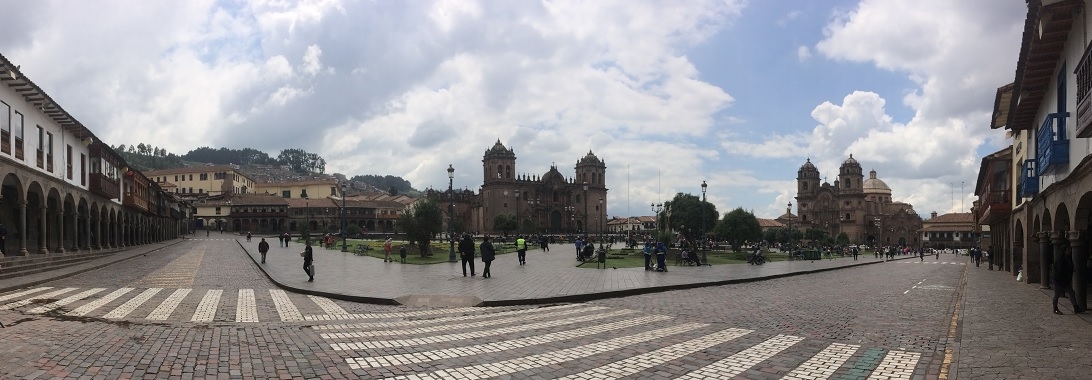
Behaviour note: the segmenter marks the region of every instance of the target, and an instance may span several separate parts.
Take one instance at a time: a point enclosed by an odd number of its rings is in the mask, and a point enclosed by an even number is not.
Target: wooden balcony
[[[1011,192],[1006,189],[1001,191],[991,191],[985,194],[984,197],[980,195],[982,211],[978,221],[979,224],[993,224],[1006,219],[1011,212],[1012,207],[1011,202]]]
[[[7,154],[11,154],[11,141],[10,143],[11,136],[9,131],[2,131],[0,134],[0,139],[2,139],[2,142],[0,142],[0,152]]]
[[[1077,102],[1076,119],[1076,136],[1079,138],[1087,138],[1092,137],[1092,49],[1087,48],[1076,69],[1076,81],[1077,89],[1076,98]]]
[[[44,153],[41,149],[37,149],[36,152],[36,164],[38,168],[44,168]]]
[[[15,143],[15,158],[23,161],[24,157],[23,140],[19,138],[16,138]]]
[[[93,173],[88,176],[90,177],[89,190],[92,192],[110,199],[116,199],[120,197],[120,187],[118,179],[114,178],[109,178],[101,173]]]
[[[1037,134],[1037,153],[1036,160],[1038,163],[1038,175],[1041,176],[1054,168],[1066,165],[1069,161],[1069,140],[1066,134],[1066,120],[1069,114],[1052,113],[1045,118]]]

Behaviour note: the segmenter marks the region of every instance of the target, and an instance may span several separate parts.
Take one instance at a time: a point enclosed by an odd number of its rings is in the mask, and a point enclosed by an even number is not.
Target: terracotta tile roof
[[[158,176],[188,173],[205,173],[234,171],[243,174],[242,172],[229,165],[213,165],[211,166],[194,166],[179,168],[143,171],[144,175],[149,176]]]
[[[762,228],[777,228],[785,226],[781,223],[771,219],[756,218]]]
[[[276,195],[258,194],[239,194],[231,197],[230,201],[232,205],[270,205],[283,206],[288,204],[287,199]]]
[[[973,215],[970,213],[949,213],[947,214],[939,215],[935,218],[929,219],[924,221],[924,223],[974,223]]]

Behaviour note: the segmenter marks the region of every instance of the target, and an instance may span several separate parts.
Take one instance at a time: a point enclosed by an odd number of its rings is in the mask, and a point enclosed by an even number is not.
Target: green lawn
[[[416,246],[407,245],[407,251],[406,264],[418,264],[416,265],[443,263],[449,261],[450,246],[448,242],[440,242],[434,241],[430,243],[431,248],[434,255],[422,258],[418,253]],[[362,255],[382,259],[384,258],[383,245],[384,241],[370,240],[347,239],[347,247],[350,252],[356,252],[358,246],[363,245],[369,247]],[[392,250],[391,257],[398,262],[399,259],[398,252],[399,246],[409,244],[403,241],[394,241],[392,245]],[[515,247],[496,245],[497,255],[506,254],[515,252]],[[335,250],[340,251],[341,247],[340,239],[330,250]],[[323,248],[315,246],[316,251]],[[480,260],[480,254],[475,256]]]

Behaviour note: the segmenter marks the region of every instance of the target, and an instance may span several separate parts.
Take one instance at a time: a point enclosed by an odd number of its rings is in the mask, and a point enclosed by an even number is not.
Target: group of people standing
[[[458,245],[462,266],[463,276],[467,277],[467,267],[469,266],[471,277],[476,276],[474,259],[475,255],[475,244],[472,237],[468,234],[463,236]],[[485,235],[479,248],[484,266],[482,274],[482,278],[491,278],[491,274],[490,267],[495,258],[495,248],[492,243],[490,235]],[[517,240],[517,246],[523,242],[520,258],[520,265],[524,263],[526,248],[526,242],[521,238]]]

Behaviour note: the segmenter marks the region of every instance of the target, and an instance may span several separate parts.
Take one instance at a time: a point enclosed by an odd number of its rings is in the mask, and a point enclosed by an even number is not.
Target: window
[[[193,176],[191,173],[188,178],[189,181],[193,181]]]
[[[179,182],[179,180],[178,175],[175,175],[174,178],[174,182]]]
[[[286,190],[282,191],[282,198],[291,198],[291,191],[289,190]]]
[[[87,160],[86,159],[86,155],[81,153],[80,156],[80,184],[86,187],[87,183],[86,177],[87,178],[86,164]]]
[[[206,173],[201,173],[200,176],[200,180],[204,181],[207,180],[208,180],[208,174]]]
[[[192,194],[193,192],[193,188],[191,187],[189,188],[188,189],[188,193]]]
[[[44,168],[44,145],[45,141],[44,130],[41,126],[36,126],[37,130],[37,135],[36,160],[36,166],[39,168]]]
[[[337,196],[337,188],[335,187],[330,187],[331,196]]]
[[[72,149],[71,145],[66,145],[66,171],[67,179],[72,180],[73,166],[72,153]]]
[[[46,147],[45,152],[46,150],[46,170],[53,173],[53,134],[47,131]],[[68,177],[71,178],[71,176]]]
[[[12,121],[13,132],[15,140],[15,158],[20,160],[24,158],[23,151],[24,130],[23,129],[23,115],[17,111],[15,111]]]
[[[3,153],[10,154],[11,149],[10,144],[11,133],[10,106],[4,102],[0,102],[0,139],[3,139],[0,143],[0,149]]]
[[[307,189],[302,189],[300,195],[301,198],[308,198],[308,196],[306,190]]]
[[[221,213],[221,207],[215,207],[215,213],[216,215],[220,215]]]

